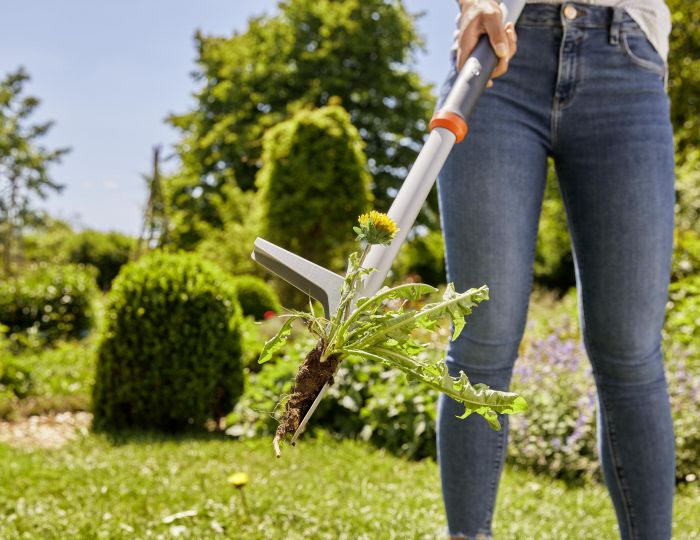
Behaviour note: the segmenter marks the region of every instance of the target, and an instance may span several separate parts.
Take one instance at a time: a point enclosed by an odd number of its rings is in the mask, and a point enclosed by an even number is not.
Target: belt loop
[[[620,38],[620,34],[622,23],[625,13],[624,8],[613,7],[612,10],[612,18],[610,26],[609,43],[612,45],[618,45]]]

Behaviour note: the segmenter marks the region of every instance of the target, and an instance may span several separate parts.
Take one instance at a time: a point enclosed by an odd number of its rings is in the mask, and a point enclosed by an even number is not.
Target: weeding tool
[[[466,121],[472,112],[498,62],[498,58],[490,44],[488,37],[484,34],[460,71],[450,92],[443,105],[433,116],[429,124],[430,134],[388,212],[399,228],[394,240],[388,246],[372,245],[362,266],[376,269],[365,278],[358,291],[358,297],[370,297],[380,289],[400,248],[413,225],[452,148],[466,136],[468,129]],[[253,259],[263,266],[322,304],[328,320],[338,307],[343,277],[263,239],[258,237],[254,243]],[[504,23],[516,22],[523,8],[526,0],[505,0],[501,5],[504,16]],[[303,430],[329,387],[326,383],[300,423],[292,438],[293,445]]]

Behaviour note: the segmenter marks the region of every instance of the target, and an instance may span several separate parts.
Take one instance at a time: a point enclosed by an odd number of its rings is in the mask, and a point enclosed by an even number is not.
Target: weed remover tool
[[[480,39],[472,54],[459,73],[451,91],[440,110],[435,113],[430,122],[430,134],[387,214],[398,224],[399,230],[390,245],[372,245],[362,265],[376,270],[365,278],[360,290],[361,296],[370,297],[380,289],[401,246],[414,223],[438,175],[452,148],[466,136],[468,130],[467,121],[499,60],[485,34]],[[340,299],[343,277],[261,238],[256,238],[252,259],[321,303],[328,319],[336,311]],[[523,9],[526,0],[505,0],[501,6],[504,13],[504,22],[515,22]],[[292,439],[293,444],[305,427],[328,388],[326,384],[301,421]]]

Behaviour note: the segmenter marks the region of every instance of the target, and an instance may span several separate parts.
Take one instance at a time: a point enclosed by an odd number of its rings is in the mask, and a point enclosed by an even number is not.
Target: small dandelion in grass
[[[247,484],[249,480],[249,475],[244,472],[237,472],[232,474],[227,478],[227,482],[231,485],[236,488],[236,490],[240,495],[242,508],[246,517],[248,516],[248,508],[246,499],[244,491],[244,488]]]
[[[359,226],[352,228],[357,234],[357,240],[365,242],[370,245],[387,245],[392,241],[399,229],[394,221],[387,214],[379,212],[373,210],[368,213],[360,215],[358,219]]]
[[[236,472],[228,477],[228,483],[237,488],[241,488],[245,486],[249,481],[249,477],[247,473],[243,472]]]

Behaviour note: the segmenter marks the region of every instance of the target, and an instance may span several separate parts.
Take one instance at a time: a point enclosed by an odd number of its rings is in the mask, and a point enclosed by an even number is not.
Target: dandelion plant
[[[353,356],[403,371],[409,378],[444,393],[464,406],[463,419],[473,413],[483,416],[494,430],[501,429],[497,413],[508,414],[523,411],[526,407],[526,401],[517,394],[493,390],[482,384],[472,385],[463,370],[457,377],[450,376],[443,360],[429,360],[419,353],[429,346],[416,338],[416,329],[434,330],[441,319],[449,318],[453,326],[452,340],[456,339],[465,325],[465,319],[480,302],[489,299],[486,285],[459,293],[450,282],[440,301],[427,304],[418,310],[404,309],[406,303],[437,291],[434,287],[419,283],[402,284],[394,287],[384,287],[371,297],[357,297],[363,279],[374,270],[362,266],[372,244],[389,245],[398,230],[396,224],[385,214],[374,211],[359,217],[358,226],[354,228],[361,250],[350,254],[338,308],[328,319],[313,312],[290,311],[278,333],[265,344],[259,359],[260,364],[266,362],[283,347],[290,335],[293,322],[300,319],[317,339],[317,346],[308,353],[295,378],[295,383],[273,441],[276,453],[279,457],[279,442],[295,432],[304,416],[326,383],[332,384],[337,367],[344,358]],[[388,307],[388,301],[400,302],[397,309]]]

